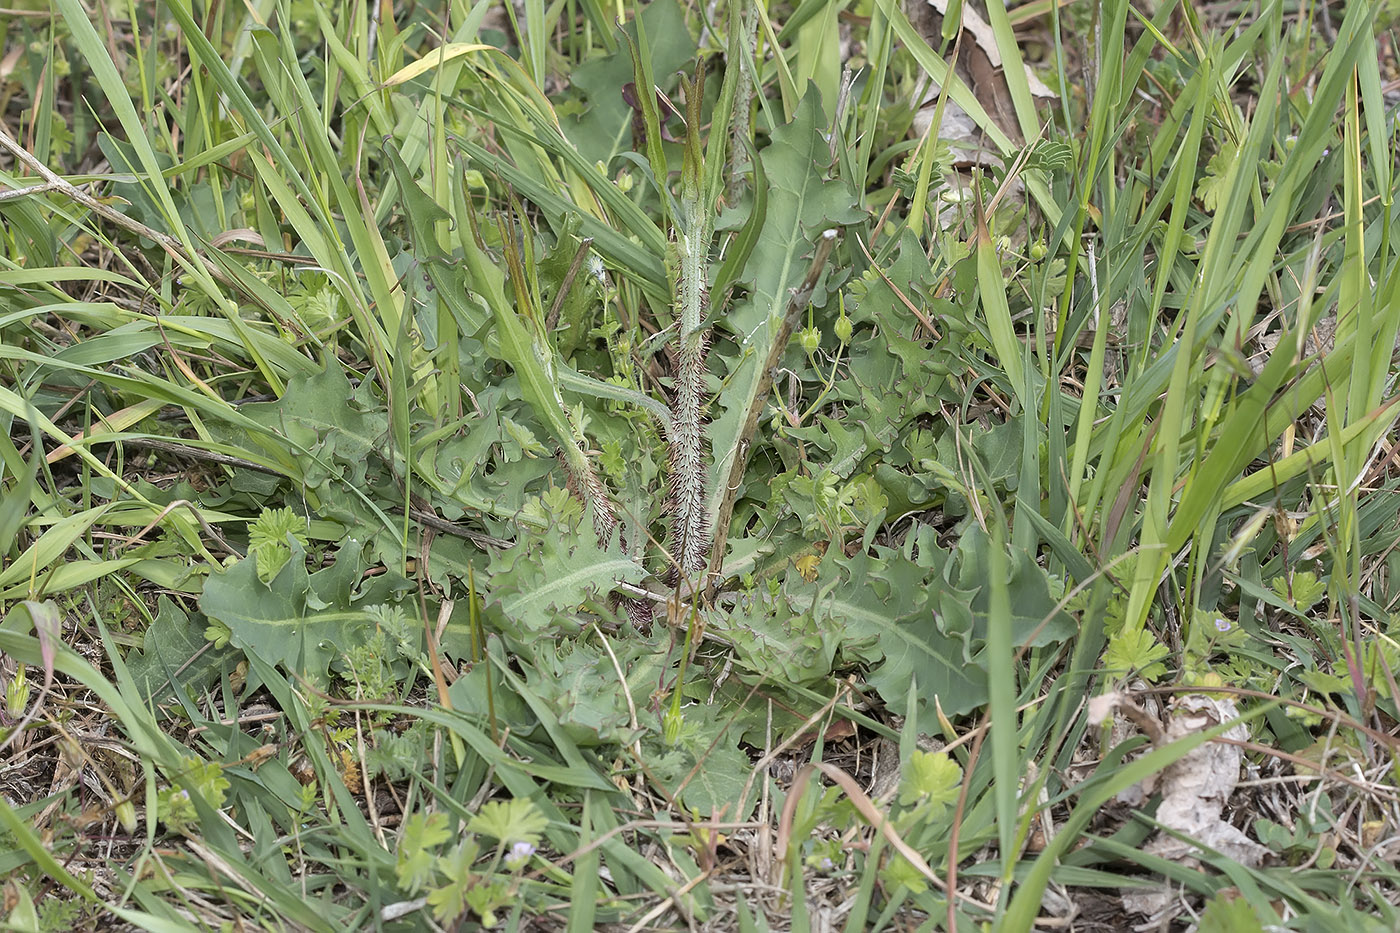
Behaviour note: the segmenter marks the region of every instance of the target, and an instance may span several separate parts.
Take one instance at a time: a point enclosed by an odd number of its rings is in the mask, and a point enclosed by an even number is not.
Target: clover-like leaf
[[[502,842],[525,842],[535,844],[549,824],[549,820],[529,798],[514,798],[506,801],[488,801],[467,825],[467,831],[484,835]]]
[[[303,547],[308,543],[307,520],[289,508],[263,510],[249,528],[249,556],[255,559],[260,579],[265,583],[273,579],[291,558],[292,551],[289,540],[293,540]]]
[[[1196,195],[1207,212],[1215,212],[1223,195],[1227,193],[1226,188],[1230,169],[1239,157],[1239,148],[1228,144],[1212,156],[1208,164],[1206,174],[1198,181]]]
[[[1299,571],[1286,576],[1280,576],[1273,579],[1270,584],[1275,593],[1295,608],[1301,611],[1309,609],[1325,596],[1327,589],[1326,581],[1321,580],[1312,571]]]
[[[447,814],[440,812],[426,814],[420,812],[412,814],[405,820],[395,865],[396,877],[400,888],[411,894],[415,893],[432,879],[436,858],[434,850],[450,838]]]
[[[938,816],[957,799],[962,778],[962,768],[945,753],[915,749],[901,772],[898,802],[903,806],[929,804],[931,815]]]
[[[1107,671],[1122,676],[1133,675],[1153,683],[1166,672],[1166,667],[1160,662],[1170,654],[1170,650],[1159,642],[1146,628],[1135,630],[1123,629],[1110,636],[1108,646],[1104,654],[1104,663]]]

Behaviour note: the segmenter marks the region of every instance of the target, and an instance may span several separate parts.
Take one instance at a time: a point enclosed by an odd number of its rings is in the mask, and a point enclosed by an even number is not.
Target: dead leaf
[[[1116,690],[1093,697],[1087,702],[1087,722],[1090,727],[1099,727],[1116,712],[1124,696],[1122,692]]]
[[[1171,832],[1159,831],[1143,848],[1148,853],[1189,865],[1196,866],[1201,845],[1214,850],[1247,867],[1259,867],[1272,853],[1224,819],[1225,808],[1239,780],[1244,754],[1239,743],[1249,738],[1246,726],[1236,723],[1218,739],[1195,748],[1161,772],[1119,794],[1118,801],[1140,807],[1155,790],[1162,795],[1155,819]],[[1155,718],[1157,708],[1140,706],[1130,691],[1118,690],[1090,700],[1088,713],[1091,724],[1113,722],[1116,733],[1131,723],[1151,737],[1158,748],[1239,717],[1234,701],[1197,694],[1182,695],[1172,702],[1169,722],[1164,730]],[[1123,893],[1122,901],[1125,911],[1155,919],[1175,909],[1179,892],[1160,884]],[[1117,742],[1127,737],[1114,734]]]
[[[1243,757],[1243,748],[1230,742],[1212,741],[1198,747],[1163,771],[1160,783],[1162,798],[1155,818],[1165,826],[1221,853],[1247,867],[1258,867],[1270,852],[1221,817],[1239,778]],[[1173,712],[1163,740],[1168,743],[1239,717],[1234,701],[1194,694],[1179,697],[1173,704]],[[1198,847],[1160,832],[1146,847],[1146,851],[1159,856],[1185,862],[1193,859]],[[1225,732],[1222,738],[1238,741],[1248,740],[1248,729],[1242,724],[1238,724]]]
[[[964,81],[998,127],[1016,142],[1023,142],[1003,67],[1003,60],[992,29],[977,0],[965,0],[961,6],[961,23],[964,34],[954,66],[955,73]],[[986,153],[980,153],[980,133],[971,117],[951,99],[946,104],[942,123],[937,134],[940,139],[968,143],[968,147],[954,146],[955,157],[961,160],[965,157],[974,162],[986,161]],[[949,6],[949,0],[906,0],[906,11],[913,25],[935,50],[942,44],[943,21]],[[941,89],[935,85],[930,88],[921,104],[924,108],[915,119],[915,130],[922,136],[932,118],[933,105]],[[1057,95],[1023,64],[1027,85],[1036,98],[1054,99]]]

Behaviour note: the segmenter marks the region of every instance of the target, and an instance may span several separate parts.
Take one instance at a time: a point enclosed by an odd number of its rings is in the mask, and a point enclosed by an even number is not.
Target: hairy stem
[[[668,442],[670,458],[669,503],[671,518],[671,554],[675,571],[694,585],[707,566],[711,535],[706,512],[708,460],[703,427],[706,336],[702,327],[706,307],[709,241],[711,234],[711,214],[704,189],[700,140],[700,102],[703,95],[704,72],[700,69],[693,83],[686,83],[688,126],[682,174],[679,227],[676,240],[677,268],[676,296],[679,327],[675,381]]]
[[[729,129],[731,158],[725,199],[732,205],[738,203],[745,181],[745,167],[738,161],[738,154],[744,152],[749,140],[753,139],[753,100],[755,83],[752,73],[752,65],[757,43],[758,20],[753,5],[749,0],[731,0],[729,18],[729,67],[737,69],[738,79]]]

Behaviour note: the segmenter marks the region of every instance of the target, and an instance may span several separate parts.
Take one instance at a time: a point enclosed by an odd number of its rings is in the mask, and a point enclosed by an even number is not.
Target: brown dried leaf
[[[1161,778],[1162,801],[1155,818],[1165,826],[1222,853],[1247,867],[1258,867],[1269,851],[1222,818],[1225,807],[1238,781],[1243,757],[1242,747],[1232,742],[1213,741],[1198,747],[1166,769]],[[1196,694],[1179,697],[1173,704],[1173,713],[1163,741],[1170,742],[1239,717],[1234,701]],[[1180,861],[1191,859],[1197,847],[1161,832],[1145,849],[1152,854]],[[1248,739],[1247,727],[1239,724],[1227,730],[1223,738],[1238,742]]]
[[[957,60],[954,64],[955,72],[968,86],[998,127],[1014,140],[1020,141],[1020,129],[1003,69],[1003,61],[992,29],[975,0],[967,0],[962,4],[961,23],[964,34]],[[911,21],[933,48],[938,49],[942,41],[943,20],[948,10],[949,0],[907,0],[906,9]],[[971,143],[972,150],[977,148],[978,132],[970,117],[950,100],[946,105],[942,124],[938,129],[939,138]],[[1057,95],[1023,64],[1028,85],[1034,96],[1052,100]],[[931,87],[923,103],[929,107],[916,118],[915,127],[921,135],[932,115],[932,102],[938,97],[939,87]],[[961,159],[965,153],[959,147],[954,153]],[[972,161],[981,161],[974,154]]]

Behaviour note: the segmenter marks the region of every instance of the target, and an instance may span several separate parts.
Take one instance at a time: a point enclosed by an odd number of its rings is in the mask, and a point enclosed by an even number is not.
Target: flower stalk
[[[706,331],[702,328],[707,304],[708,257],[713,215],[707,203],[700,132],[704,76],[702,63],[693,82],[683,79],[687,110],[687,129],[682,168],[676,241],[676,295],[679,330],[677,342],[675,379],[668,442],[670,460],[668,505],[671,522],[670,552],[675,575],[697,589],[708,562],[710,546],[710,527],[706,509],[708,454],[704,432]]]

